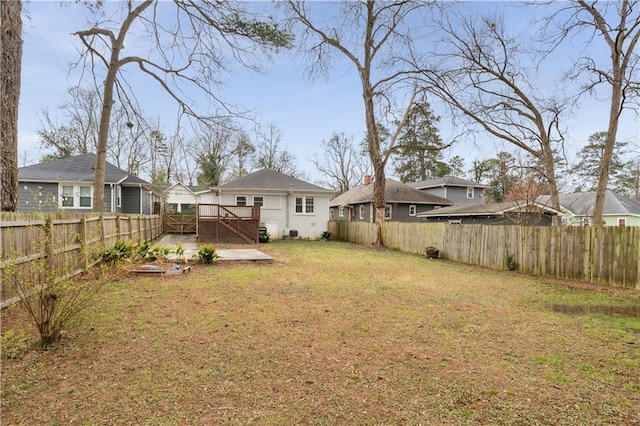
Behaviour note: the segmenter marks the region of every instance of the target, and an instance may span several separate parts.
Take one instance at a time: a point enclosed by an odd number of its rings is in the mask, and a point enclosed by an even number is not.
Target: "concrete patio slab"
[[[217,254],[221,257],[216,261],[235,262],[274,262],[273,258],[256,249],[251,249],[244,248],[240,249],[216,249]],[[191,234],[181,235],[183,234],[169,234],[162,237],[157,243],[161,246],[169,246],[173,251],[178,244],[182,244],[184,250],[184,257],[188,259],[193,259],[198,257],[198,244],[195,235]],[[171,260],[176,260],[176,255],[172,252],[168,257]]]

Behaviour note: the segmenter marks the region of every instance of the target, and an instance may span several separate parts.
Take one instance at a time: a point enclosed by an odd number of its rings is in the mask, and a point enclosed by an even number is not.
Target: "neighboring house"
[[[424,192],[387,177],[385,187],[385,198],[386,202],[385,219],[390,221],[413,222],[421,220],[417,217],[418,211],[431,210],[446,206],[452,206],[454,202],[432,194]],[[365,180],[365,184],[356,186],[331,200],[330,204],[331,210],[331,219],[339,221],[352,221],[375,222],[375,214],[373,200],[373,183]]]
[[[49,212],[56,211],[87,212],[93,210],[93,200],[96,154],[89,153],[24,167],[18,169],[19,199],[18,211],[26,212],[37,211]],[[154,204],[162,202],[162,193],[153,188],[151,184],[106,162],[105,183],[105,196],[104,211],[137,214],[153,214]]]
[[[227,206],[260,206],[260,225],[266,228],[272,239],[278,239],[284,236],[296,235],[301,238],[309,238],[314,239],[320,237],[327,229],[329,218],[329,201],[332,191],[270,169],[262,169],[230,182],[213,188],[199,195],[199,202],[217,204]]]
[[[462,205],[473,204],[481,204],[483,201],[483,190],[489,186],[453,176],[447,176],[443,177],[424,181],[408,183],[409,186],[420,190],[452,201],[456,204]]]
[[[196,214],[196,205],[200,202],[200,196],[210,192],[210,189],[193,186],[188,186],[180,182],[179,182],[163,190],[166,198],[165,199],[165,211],[168,213]]]
[[[606,191],[604,205],[603,216],[606,226],[640,226],[640,201],[620,195],[610,190]],[[596,197],[596,192],[581,192],[583,193],[559,194],[560,205],[563,212],[562,221],[563,225],[577,226],[587,226],[593,224],[593,213]],[[550,196],[545,195],[538,198],[539,202],[546,205],[551,205]]]
[[[547,226],[552,225],[552,218],[560,214],[561,212],[538,202],[514,201],[513,202],[493,203],[469,205],[463,205],[448,207],[432,211],[421,212],[416,216],[426,222],[444,222],[452,224],[474,224],[497,225],[528,225]]]

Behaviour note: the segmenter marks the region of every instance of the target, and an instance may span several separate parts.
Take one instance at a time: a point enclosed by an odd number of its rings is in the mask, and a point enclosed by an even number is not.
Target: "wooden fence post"
[[[49,217],[45,221],[45,227],[44,231],[45,241],[45,253],[47,258],[46,262],[49,273],[51,276],[55,276],[56,273],[54,269],[55,265],[54,252],[54,236],[53,219]]]
[[[80,220],[80,234],[79,236],[81,248],[81,254],[80,254],[82,262],[82,269],[87,271],[89,262],[88,261],[88,249],[87,240],[86,223],[86,219],[83,215]]]

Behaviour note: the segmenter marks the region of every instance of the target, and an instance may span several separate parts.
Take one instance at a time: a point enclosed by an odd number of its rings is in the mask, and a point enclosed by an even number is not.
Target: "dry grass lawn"
[[[554,312],[549,305],[611,306],[636,309],[640,304],[640,292],[596,288],[455,264],[394,251],[370,249],[337,242],[289,241],[257,246],[277,260],[268,266],[252,264],[197,266],[189,276],[160,278],[122,275],[111,280],[97,303],[84,313],[79,324],[49,351],[29,349],[10,359],[3,347],[2,370],[2,425],[50,425],[77,424],[143,425],[282,424],[347,425],[619,425],[640,424],[640,320],[637,316],[607,316],[592,312],[576,315]],[[20,308],[3,313],[3,333],[26,328]]]

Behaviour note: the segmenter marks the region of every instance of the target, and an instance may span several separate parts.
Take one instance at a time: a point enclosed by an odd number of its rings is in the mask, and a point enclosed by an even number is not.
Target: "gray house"
[[[54,211],[87,212],[93,210],[94,170],[96,155],[89,153],[24,167],[18,169],[19,199],[18,211],[26,212],[37,211],[49,212]],[[162,193],[157,190],[148,182],[107,163],[105,177],[105,197],[104,212],[111,212],[141,214],[152,214],[154,206],[162,202]]]
[[[516,201],[512,202],[461,205],[417,213],[420,220],[427,222],[443,222],[453,224],[473,224],[496,225],[525,225],[548,226],[552,225],[552,218],[560,214],[561,212],[541,203],[528,201]]]
[[[420,190],[452,201],[456,204],[462,205],[475,204],[481,204],[483,201],[483,192],[487,185],[452,176],[447,176],[418,182],[407,183],[412,187]]]
[[[421,221],[417,216],[418,211],[427,211],[455,204],[454,202],[430,193],[424,192],[387,177],[385,187],[385,196],[386,202],[385,219],[391,221],[412,222]],[[352,221],[375,222],[375,213],[373,203],[373,182],[356,186],[348,191],[330,200],[330,216],[332,220],[354,222]]]

